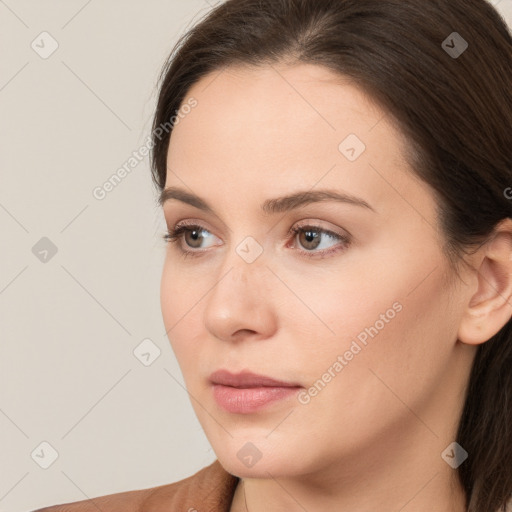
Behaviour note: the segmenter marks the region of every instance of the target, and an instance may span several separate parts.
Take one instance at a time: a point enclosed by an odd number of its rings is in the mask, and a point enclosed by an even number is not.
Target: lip
[[[270,387],[302,387],[297,383],[292,383],[278,380],[265,376],[261,375],[245,370],[237,374],[234,374],[226,370],[222,369],[214,372],[210,375],[210,381],[214,384],[219,384],[239,388]]]
[[[256,374],[249,371],[244,371],[234,375],[226,370],[218,370],[209,377],[212,384],[213,396],[219,406],[230,413],[241,414],[250,414],[269,406],[272,403],[292,397],[302,386],[296,383],[286,382],[278,380],[265,376]]]

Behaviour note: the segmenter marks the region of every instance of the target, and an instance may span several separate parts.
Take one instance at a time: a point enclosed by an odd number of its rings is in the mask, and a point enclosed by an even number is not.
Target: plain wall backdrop
[[[216,458],[195,416],[176,360],[169,345],[160,310],[160,277],[165,249],[161,236],[166,228],[162,213],[156,205],[156,191],[151,182],[148,157],[137,158],[150,133],[159,71],[179,36],[216,4],[217,0],[65,0],[0,0],[0,233],[1,262],[0,273],[0,512],[26,512],[40,507],[165,484],[185,478],[212,462]],[[499,0],[492,2],[512,25],[512,0]],[[103,185],[124,165],[129,171],[111,191]],[[452,28],[464,35],[464,26]]]

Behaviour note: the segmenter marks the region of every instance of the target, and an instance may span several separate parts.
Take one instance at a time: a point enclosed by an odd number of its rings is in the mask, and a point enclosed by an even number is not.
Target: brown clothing
[[[56,505],[33,511],[34,512],[229,512],[239,478],[232,475],[224,470],[217,458],[211,465],[200,470],[193,475],[177,482],[146,489],[117,493],[70,503]],[[512,497],[507,506],[507,512],[512,512]]]
[[[211,465],[200,470],[193,475],[177,482],[146,489],[122,492],[70,503],[56,505],[37,510],[32,512],[175,512],[229,512],[233,497],[239,478],[232,475],[224,470],[217,458]]]

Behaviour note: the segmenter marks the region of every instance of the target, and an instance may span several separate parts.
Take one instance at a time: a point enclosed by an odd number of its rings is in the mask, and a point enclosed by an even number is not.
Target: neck
[[[387,437],[386,444],[377,442],[363,453],[360,449],[355,456],[347,456],[341,463],[323,464],[319,470],[299,475],[276,474],[268,478],[242,478],[237,486],[230,512],[277,512],[331,510],[357,512],[376,510],[380,512],[431,512],[466,512],[466,496],[457,476],[457,472],[442,459],[441,453],[451,442],[451,438],[440,439],[419,424],[414,436],[405,436],[403,430],[391,439]]]

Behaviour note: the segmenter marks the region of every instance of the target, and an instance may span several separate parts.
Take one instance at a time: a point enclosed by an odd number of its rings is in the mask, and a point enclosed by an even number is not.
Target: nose
[[[266,265],[264,258],[260,258],[248,264],[234,249],[232,254],[227,258],[216,282],[207,297],[204,313],[204,321],[206,329],[217,339],[234,342],[250,337],[252,339],[264,339],[272,336],[277,326],[277,312],[274,305],[275,296],[272,292],[272,285],[276,287],[275,278]]]

